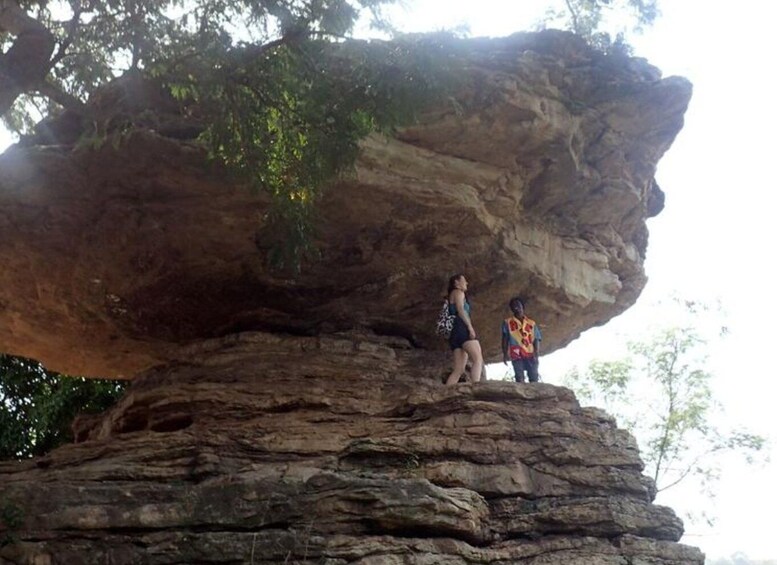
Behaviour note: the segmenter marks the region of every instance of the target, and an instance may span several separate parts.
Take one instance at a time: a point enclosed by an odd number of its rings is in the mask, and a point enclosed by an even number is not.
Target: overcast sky
[[[682,132],[659,166],[657,180],[667,195],[665,212],[649,221],[650,237],[646,267],[651,282],[635,307],[603,328],[589,331],[569,347],[544,359],[541,368],[545,381],[558,383],[566,370],[593,357],[605,358],[616,354],[610,345],[624,342],[624,336],[636,336],[652,318],[651,302],[672,292],[691,298],[720,298],[727,312],[732,334],[713,351],[716,394],[727,410],[722,418],[740,423],[776,443],[775,368],[770,355],[775,332],[769,328],[777,312],[771,294],[774,284],[772,260],[775,224],[775,175],[777,118],[771,81],[775,66],[775,4],[758,0],[741,0],[737,3],[708,0],[661,1],[663,14],[653,27],[631,41],[637,52],[668,75],[683,75],[694,83],[694,93]],[[726,462],[716,502],[719,519],[713,528],[687,524],[685,542],[700,546],[711,557],[727,556],[739,549],[753,558],[777,558],[773,537],[773,509],[777,507],[777,456],[774,463],[753,470],[735,459]],[[502,36],[528,27],[543,13],[547,0],[406,0],[405,7],[392,10],[395,23],[405,31],[426,31],[467,26],[472,36]],[[671,505],[687,505],[690,494],[679,491],[658,501]],[[10,142],[10,137],[0,128],[0,150]]]

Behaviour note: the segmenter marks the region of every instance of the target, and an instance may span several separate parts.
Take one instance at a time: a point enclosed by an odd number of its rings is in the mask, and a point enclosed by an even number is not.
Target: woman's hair
[[[464,276],[464,274],[462,273],[452,275],[449,280],[447,294],[446,293],[446,298],[450,297],[451,292],[456,288],[455,284],[460,278]]]

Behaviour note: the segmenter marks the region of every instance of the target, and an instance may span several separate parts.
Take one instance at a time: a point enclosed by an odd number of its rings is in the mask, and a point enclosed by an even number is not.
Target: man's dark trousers
[[[539,381],[538,366],[538,360],[533,358],[512,360],[512,364],[514,369],[515,377],[515,382],[525,382],[524,372],[528,376],[529,382],[535,383]]]

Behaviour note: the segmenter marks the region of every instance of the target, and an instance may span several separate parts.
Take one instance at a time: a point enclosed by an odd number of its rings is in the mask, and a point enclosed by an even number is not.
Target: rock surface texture
[[[5,352],[39,359],[51,369],[73,374],[126,378],[155,365],[182,359],[191,344],[243,331],[281,332],[312,336],[359,329],[404,338],[420,348],[440,347],[432,332],[448,275],[464,271],[471,282],[473,314],[486,353],[492,358],[499,352],[498,330],[510,296],[521,293],[529,300],[528,313],[542,324],[546,352],[566,344],[585,329],[602,324],[634,303],[645,283],[646,219],[661,210],[664,196],[653,180],[657,162],[679,132],[692,88],[683,78],[666,78],[642,60],[598,54],[569,34],[549,32],[469,42],[457,111],[441,107],[391,138],[366,139],[354,173],[327,191],[320,205],[319,248],[323,259],[295,278],[267,270],[262,226],[266,203],[206,164],[202,146],[182,139],[181,128],[142,129],[122,139],[119,147],[86,148],[54,125],[37,143],[11,148],[0,159],[0,346]]]
[[[669,508],[652,505],[653,485],[644,475],[634,440],[599,409],[581,408],[569,390],[546,384],[485,383],[445,388],[439,383],[436,354],[418,350],[404,340],[364,334],[298,337],[248,333],[187,347],[187,361],[152,369],[138,376],[123,401],[100,418],[76,422],[77,442],[32,461],[0,464],[0,507],[3,516],[22,516],[10,527],[0,518],[0,564],[133,564],[250,563],[360,565],[438,564],[703,565],[703,556],[697,549],[678,544],[683,525]]]

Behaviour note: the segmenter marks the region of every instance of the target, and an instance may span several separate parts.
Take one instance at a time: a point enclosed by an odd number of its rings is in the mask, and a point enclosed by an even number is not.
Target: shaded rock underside
[[[128,378],[154,364],[180,359],[192,343],[247,330],[317,335],[360,328],[407,339],[420,348],[444,348],[431,332],[448,275],[464,270],[470,278],[475,321],[486,353],[493,358],[499,350],[498,330],[509,297],[519,293],[529,299],[528,312],[542,324],[546,351],[562,346],[590,327],[601,324],[633,304],[646,282],[642,267],[647,243],[646,219],[660,210],[664,197],[653,178],[657,162],[678,133],[691,91],[686,80],[662,77],[644,61],[598,55],[571,35],[549,32],[470,42],[472,56],[465,63],[466,86],[457,95],[462,113],[440,107],[392,138],[367,138],[354,173],[329,189],[321,202],[318,243],[323,258],[295,278],[266,269],[267,245],[261,234],[266,201],[229,182],[223,172],[206,164],[203,147],[156,130],[139,130],[122,141],[121,147],[83,148],[66,138],[10,149],[0,159],[0,349],[41,360],[51,369],[77,374]]]

